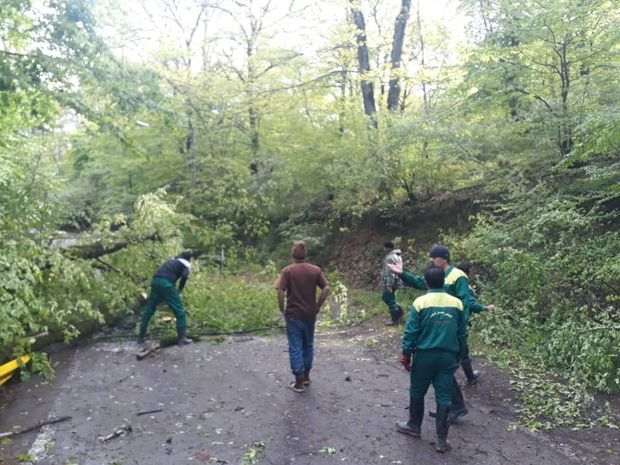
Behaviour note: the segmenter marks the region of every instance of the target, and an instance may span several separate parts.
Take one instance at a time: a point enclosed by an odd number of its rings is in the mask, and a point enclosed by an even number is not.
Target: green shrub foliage
[[[606,392],[620,392],[620,362],[617,349],[620,345],[620,314],[618,310],[620,279],[618,272],[620,260],[620,232],[608,228],[609,223],[617,220],[616,214],[603,212],[594,198],[578,202],[539,186],[532,191],[516,193],[502,205],[500,214],[493,218],[481,216],[472,234],[459,244],[472,258],[478,261],[490,272],[493,283],[484,288],[484,300],[496,303],[498,309],[479,318],[479,330],[487,343],[500,346],[505,345],[517,348],[540,364],[571,379]]]

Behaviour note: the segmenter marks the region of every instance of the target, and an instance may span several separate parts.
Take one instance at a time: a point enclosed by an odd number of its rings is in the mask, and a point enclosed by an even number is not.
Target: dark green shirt
[[[416,289],[422,290],[426,290],[427,288],[425,281],[423,277],[415,276],[410,271],[403,270],[401,277],[401,279],[406,286],[412,287]]]
[[[462,302],[465,315],[465,321],[468,321],[472,303],[475,303],[475,299],[470,291],[469,280],[466,274],[461,270],[450,265],[445,271],[445,279],[444,288],[449,294],[458,298]]]
[[[476,302],[475,296],[470,291],[468,276],[461,270],[450,265],[445,271],[445,277],[444,290],[451,295],[458,298],[462,302],[465,313],[466,320],[468,319],[471,305]],[[422,290],[427,289],[425,281],[423,277],[414,275],[407,271],[403,271],[401,278],[404,284],[407,286]]]
[[[466,326],[464,316],[463,305],[461,301],[442,290],[430,290],[427,294],[416,299],[409,313],[404,331],[402,343],[402,353],[411,354],[416,350],[442,350],[451,352],[460,353],[463,346]]]
[[[477,298],[475,292],[471,286],[469,286],[469,292],[472,302],[470,305],[470,312],[477,313],[481,313],[485,309],[483,304],[477,301]]]

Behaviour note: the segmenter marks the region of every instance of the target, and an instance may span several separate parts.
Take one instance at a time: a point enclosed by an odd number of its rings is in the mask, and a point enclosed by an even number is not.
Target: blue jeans
[[[313,357],[313,341],[314,337],[315,321],[302,321],[286,317],[286,330],[289,346],[289,359],[292,372],[296,377],[310,371],[312,367]]]

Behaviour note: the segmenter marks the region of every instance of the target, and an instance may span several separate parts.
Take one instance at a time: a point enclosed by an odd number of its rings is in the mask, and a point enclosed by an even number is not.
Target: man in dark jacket
[[[444,270],[436,266],[429,266],[424,273],[424,278],[429,290],[427,294],[415,300],[408,316],[403,336],[401,362],[406,369],[411,372],[409,420],[398,424],[398,431],[416,437],[420,437],[424,411],[424,397],[430,384],[434,385],[437,408],[435,421],[436,425],[437,440],[435,448],[437,452],[446,452],[449,448],[447,437],[449,426],[448,416],[452,400],[452,383],[459,355],[463,347],[465,335],[465,322],[462,302],[457,298],[450,295],[444,290]]]
[[[320,268],[305,261],[306,255],[305,242],[296,240],[292,249],[292,255],[294,262],[283,269],[276,284],[277,298],[280,311],[285,316],[287,337],[289,345],[289,361],[295,380],[290,386],[293,391],[299,393],[304,392],[304,385],[310,384],[309,374],[313,363],[313,343],[316,318],[330,291],[328,282]],[[317,301],[316,294],[317,288],[322,289]]]
[[[166,261],[157,271],[154,275],[151,285],[151,292],[147,302],[146,307],[142,316],[138,341],[139,345],[145,343],[148,324],[156,309],[159,302],[166,302],[176,319],[176,323],[179,345],[186,345],[191,343],[192,341],[186,337],[186,329],[187,325],[185,311],[180,297],[180,293],[184,288],[191,270],[191,265],[189,261],[192,256],[192,252],[186,251],[174,258]],[[175,286],[178,279],[179,283],[178,290]]]
[[[383,280],[383,288],[382,299],[388,307],[391,318],[386,324],[386,326],[395,326],[399,324],[404,312],[402,308],[398,303],[396,297],[396,292],[400,285],[400,277],[387,266],[391,264],[402,267],[401,250],[395,247],[393,242],[387,240],[384,244],[384,248],[386,252],[383,262],[382,274]]]

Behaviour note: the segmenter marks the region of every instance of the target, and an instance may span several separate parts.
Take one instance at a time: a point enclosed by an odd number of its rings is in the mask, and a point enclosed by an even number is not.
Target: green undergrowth
[[[331,288],[331,294],[319,319],[319,327],[325,327],[343,325],[353,325],[378,315],[384,315],[387,319],[390,313],[381,298],[381,290],[372,290],[347,287],[339,273],[335,272],[327,275]],[[397,300],[405,311],[405,318],[408,309],[412,304],[414,299],[424,293],[408,288],[400,288],[397,294]]]
[[[274,287],[278,274],[274,267],[257,268],[251,267],[233,272],[220,272],[206,269],[200,270],[195,268],[182,296],[188,315],[188,331],[190,335],[239,332],[282,327],[283,321],[278,309],[276,293]],[[354,325],[383,312],[383,305],[377,292],[348,288],[337,274],[328,274],[331,291],[330,295],[318,318],[318,330],[334,327]],[[173,319],[164,306],[163,311],[159,310],[149,327],[150,334],[168,334],[174,332]]]
[[[476,225],[468,235],[446,234],[441,238],[451,249],[454,260],[468,259],[474,263],[475,274],[472,283],[481,292],[480,300],[487,304],[494,304],[497,308],[476,317],[471,333],[492,349],[493,357],[512,371],[515,379],[514,386],[519,392],[523,401],[522,420],[529,428],[536,429],[558,426],[585,427],[599,420],[588,419],[596,404],[593,393],[620,394],[620,358],[618,352],[620,345],[620,250],[619,213],[606,206],[609,199],[602,193],[594,192],[586,198],[577,199],[566,193],[558,193],[555,185],[540,184],[530,189],[516,187],[493,212],[476,217]],[[615,426],[615,420],[601,412],[599,423]]]
[[[260,268],[249,266],[241,270],[222,272],[210,269],[201,269],[194,265],[192,275],[181,295],[188,314],[188,332],[192,335],[252,331],[283,326],[283,321],[278,309],[276,292],[274,286],[278,276],[277,271],[271,266]],[[318,318],[319,329],[357,324],[384,311],[384,306],[377,292],[348,288],[337,274],[328,274],[331,292]],[[149,327],[149,332],[154,335],[174,333],[173,319],[166,307],[162,307],[156,314]]]
[[[194,334],[228,333],[257,330],[277,325],[280,319],[274,285],[277,276],[272,268],[267,268],[260,271],[222,272],[211,269],[201,269],[194,265],[191,277],[182,293],[182,298],[187,312],[188,332]],[[170,318],[163,318],[159,310],[149,327],[149,332],[157,334],[175,329]]]
[[[332,273],[327,276],[330,283],[331,292],[325,305],[318,317],[318,329],[342,326],[348,326],[357,324],[380,313],[382,303],[378,297],[378,293],[362,289],[349,288],[341,279],[338,273]]]
[[[555,376],[528,353],[520,350],[484,344],[484,337],[470,335],[470,347],[482,347],[489,361],[494,363],[509,375],[511,387],[517,392],[519,403],[517,409],[520,424],[533,431],[563,427],[578,430],[596,426],[602,426],[619,429],[620,419],[607,402],[595,404],[593,391],[577,377],[565,377]]]

